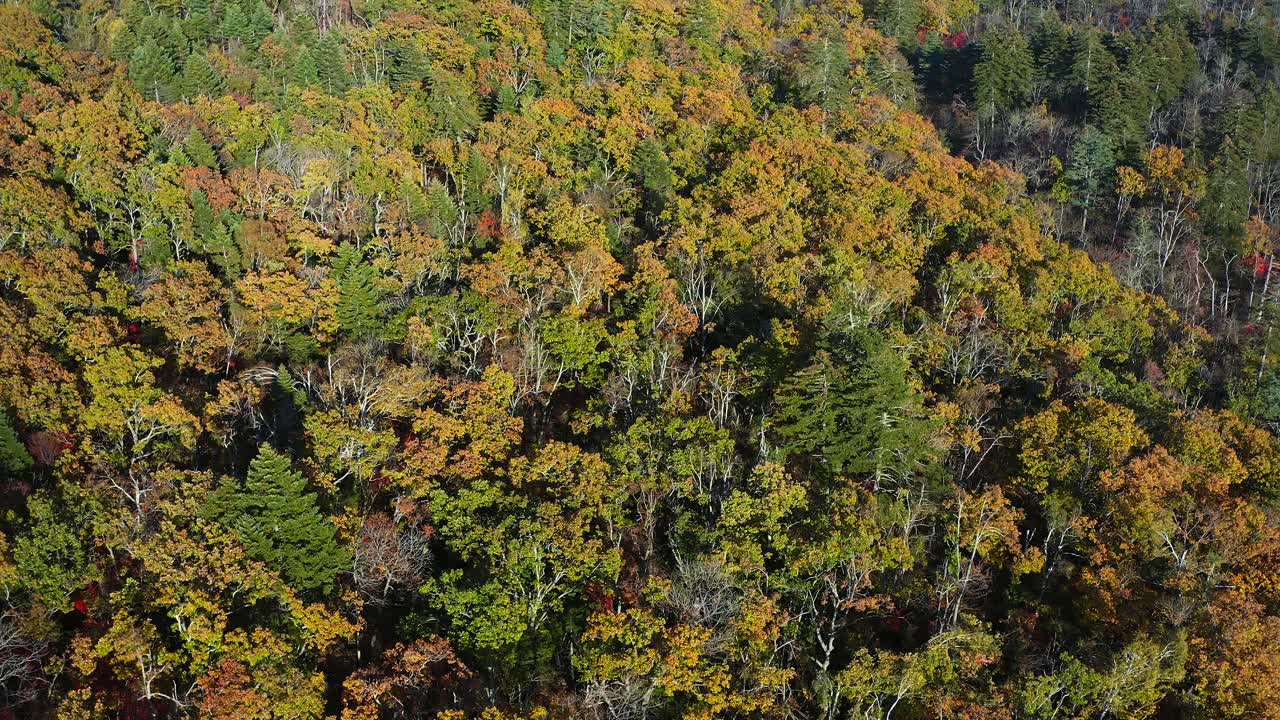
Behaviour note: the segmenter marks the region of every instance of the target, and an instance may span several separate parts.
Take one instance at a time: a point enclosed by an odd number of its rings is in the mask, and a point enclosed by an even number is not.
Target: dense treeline
[[[217,0],[60,4],[31,0],[0,8],[0,714],[36,718],[613,718],[1280,718],[1280,361],[1274,259],[1280,217],[1280,34],[1264,6],[923,1],[579,0],[404,2]]]

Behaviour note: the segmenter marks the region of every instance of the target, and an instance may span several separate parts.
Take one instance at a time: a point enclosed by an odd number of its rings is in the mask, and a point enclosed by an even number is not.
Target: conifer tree
[[[323,37],[320,42],[310,50],[320,85],[333,94],[339,94],[345,91],[350,83],[350,76],[347,70],[343,54],[343,49],[336,33],[330,32]]]
[[[808,103],[818,105],[829,112],[837,110],[848,101],[852,85],[849,75],[851,67],[846,46],[837,34],[832,33],[827,36],[820,38],[809,48],[799,80],[803,100]]]
[[[344,331],[354,338],[364,338],[376,336],[382,328],[383,305],[381,289],[376,286],[377,273],[375,268],[364,260],[362,252],[352,245],[342,245],[333,265],[339,287],[339,300],[336,312],[340,324]]]
[[[246,39],[254,48],[258,47],[261,43],[272,31],[274,23],[273,17],[263,0],[258,0],[258,2],[247,9],[246,15],[248,19],[249,34]]]
[[[515,113],[519,110],[518,97],[514,89],[508,85],[504,85],[499,91],[496,100],[495,109],[497,113]]]
[[[930,423],[915,410],[920,406],[905,376],[906,364],[878,337],[869,333],[862,337],[837,340],[831,350],[820,352],[814,363],[787,380],[777,392],[778,411],[774,425],[784,440],[782,448],[790,455],[814,458],[829,474],[875,475],[877,479],[913,471],[926,464]]]
[[[172,63],[161,48],[153,42],[149,41],[139,47],[132,53],[129,66],[130,74],[135,84],[145,96],[158,102],[162,100],[167,93],[168,86],[173,79],[174,71]]]
[[[222,77],[212,65],[204,54],[198,52],[189,55],[184,65],[182,78],[183,90],[187,97],[193,97],[201,95],[216,96],[222,92],[223,82]]]
[[[243,484],[228,480],[209,498],[202,513],[206,518],[217,520],[237,533],[250,557],[262,561],[279,572],[291,586],[306,594],[322,594],[331,587],[337,574],[348,563],[347,551],[338,545],[335,526],[319,511],[315,494],[306,493],[306,479],[291,468],[288,458],[265,444],[260,447]]]
[[[112,34],[109,45],[109,54],[112,59],[123,61],[129,58],[137,47],[137,36],[127,23],[117,21],[119,28]]]
[[[19,472],[30,468],[33,463],[33,459],[21,442],[7,414],[0,412],[0,468],[4,468],[12,472]]]
[[[1099,192],[1114,166],[1114,152],[1111,140],[1105,133],[1091,126],[1086,126],[1072,148],[1072,156],[1064,178],[1074,189],[1073,202],[1084,211],[1081,226],[1081,236],[1087,231],[1089,211],[1094,204]]]
[[[974,69],[974,95],[981,113],[988,118],[1018,106],[1032,93],[1033,67],[1030,47],[1024,35],[1008,29],[995,29],[981,45],[981,56]]]
[[[319,76],[314,54],[310,49],[304,49],[296,53],[292,63],[291,74],[293,82],[303,86],[313,86],[319,84]]]
[[[230,3],[224,11],[222,21],[219,27],[219,34],[224,40],[246,42],[251,33],[249,19],[238,3]]]
[[[427,76],[429,65],[429,61],[416,44],[412,42],[394,44],[390,49],[389,74],[393,87],[401,88],[408,84],[421,83]]]
[[[189,0],[186,4],[187,15],[183,24],[183,30],[186,36],[197,43],[203,43],[209,39],[213,30],[213,12],[210,0]]]
[[[183,148],[191,160],[197,164],[214,169],[219,169],[218,157],[215,150],[203,134],[194,126],[189,132],[183,143]]]

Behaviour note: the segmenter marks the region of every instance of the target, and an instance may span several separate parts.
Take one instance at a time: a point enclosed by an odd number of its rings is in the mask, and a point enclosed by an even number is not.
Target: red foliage
[[[599,609],[612,614],[616,612],[613,593],[606,590],[597,583],[591,583],[586,587],[585,592],[587,596]]]
[[[946,36],[943,41],[944,46],[953,49],[959,49],[968,45],[970,37],[964,30],[956,33]]]
[[[33,432],[28,436],[26,444],[28,451],[38,464],[49,468],[54,465],[62,454],[73,447],[72,436],[65,431],[51,430]]]
[[[477,226],[476,230],[479,235],[490,238],[498,238],[501,234],[501,227],[499,221],[491,209],[485,209],[477,221]]]

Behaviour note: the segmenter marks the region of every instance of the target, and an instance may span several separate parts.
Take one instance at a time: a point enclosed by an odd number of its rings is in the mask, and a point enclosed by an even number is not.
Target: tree
[[[1106,182],[1110,176],[1115,163],[1111,140],[1106,134],[1092,126],[1085,126],[1072,147],[1070,160],[1064,178],[1070,185],[1074,192],[1072,197],[1073,203],[1083,210],[1080,234],[1081,239],[1086,237],[1089,213]]]
[[[319,84],[327,91],[332,94],[341,94],[350,84],[350,76],[343,56],[344,52],[338,33],[330,32],[322,37],[319,43],[312,47],[309,51],[313,59]]]
[[[193,52],[187,58],[184,64],[182,74],[182,84],[184,93],[191,97],[203,95],[212,97],[220,94],[223,88],[223,78],[209,61],[205,53]]]
[[[347,566],[349,555],[337,542],[336,530],[331,521],[320,513],[315,494],[306,492],[307,482],[302,475],[291,469],[289,459],[267,445],[261,445],[243,483],[227,478],[207,501],[201,511],[202,516],[215,520],[236,531],[250,557],[261,560],[278,571],[290,585],[306,595],[324,595],[331,591],[337,574]]]
[[[931,425],[920,413],[919,402],[907,382],[904,363],[874,335],[868,335],[819,354],[813,363],[782,384],[777,393],[778,410],[772,424],[782,439],[781,450],[803,462],[816,461],[822,473],[870,476],[876,486],[891,486],[919,471],[931,458],[926,439]]]
[[[989,118],[1018,107],[1031,96],[1033,81],[1033,65],[1030,45],[1023,34],[1010,27],[996,27],[988,30],[987,36],[991,40],[981,43],[981,54],[973,73],[973,94],[979,106],[979,113]]]
[[[379,277],[376,269],[364,260],[363,254],[354,245],[342,245],[334,261],[334,270],[338,285],[338,302],[335,312],[340,326],[351,338],[360,339],[374,337],[382,332],[386,308],[383,304],[383,291],[377,284]]]
[[[798,79],[804,101],[817,105],[830,112],[844,107],[849,101],[852,84],[849,74],[851,67],[846,46],[837,33],[831,32],[811,41]]]
[[[0,412],[0,465],[15,474],[31,468],[33,461],[32,457],[19,439],[18,435],[7,413]]]
[[[175,71],[172,60],[156,43],[148,41],[137,47],[130,56],[130,74],[135,83],[142,92],[157,102],[168,96],[168,89],[173,80]]]

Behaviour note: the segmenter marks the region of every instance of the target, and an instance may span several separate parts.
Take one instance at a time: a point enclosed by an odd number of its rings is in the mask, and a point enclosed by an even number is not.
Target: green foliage
[[[289,458],[262,444],[243,482],[228,479],[209,497],[201,511],[204,517],[216,520],[236,532],[249,556],[278,571],[291,586],[308,595],[324,595],[332,590],[336,575],[348,565],[349,555],[337,542],[335,529],[330,520],[320,513],[314,493],[306,493],[307,480],[291,468]]]
[[[824,471],[833,474],[870,475],[878,482],[892,483],[896,478],[913,472],[927,462],[929,455],[926,439],[931,424],[919,415],[919,402],[908,383],[905,363],[879,338],[869,334],[819,353],[814,362],[784,382],[776,394],[778,409],[772,424],[783,440],[781,448],[787,455],[813,457]]]
[[[0,698],[14,717],[388,718],[1002,718],[1280,718],[1280,441],[1280,270],[1280,96],[1274,7],[1032,6],[952,0],[665,2],[562,0],[282,4],[251,0],[0,4],[0,409]]]
[[[363,255],[355,246],[345,245],[340,248],[334,263],[334,271],[339,287],[339,299],[336,311],[338,320],[344,332],[357,339],[374,337],[381,333],[385,322],[386,308],[383,302],[383,291],[377,286],[378,275],[376,269],[364,260]]]
[[[979,112],[989,115],[1005,112],[1021,106],[1031,95],[1033,82],[1033,68],[1031,48],[1025,36],[1009,28],[993,28],[990,32],[991,41],[982,43],[981,56],[973,71],[973,94],[979,105]]]
[[[798,82],[803,102],[817,105],[831,113],[845,106],[849,100],[852,84],[849,74],[851,67],[847,49],[837,36],[830,35],[817,38],[807,50],[804,63],[799,73]]]
[[[195,52],[188,56],[183,67],[181,81],[184,94],[191,97],[202,95],[213,97],[220,94],[224,84],[221,76],[203,53]]]
[[[146,42],[136,48],[130,55],[130,75],[134,82],[143,93],[156,101],[167,98],[170,85],[174,78],[174,67],[171,59],[163,49],[153,42]]]
[[[16,473],[30,469],[33,463],[33,459],[21,441],[7,413],[0,412],[0,466],[11,472]]]
[[[75,503],[68,507],[47,492],[31,496],[27,504],[26,533],[16,539],[12,552],[19,585],[31,593],[33,597],[53,610],[68,612],[72,609],[72,595],[85,587],[96,576],[80,533],[86,529],[81,523],[84,517],[74,518]]]

